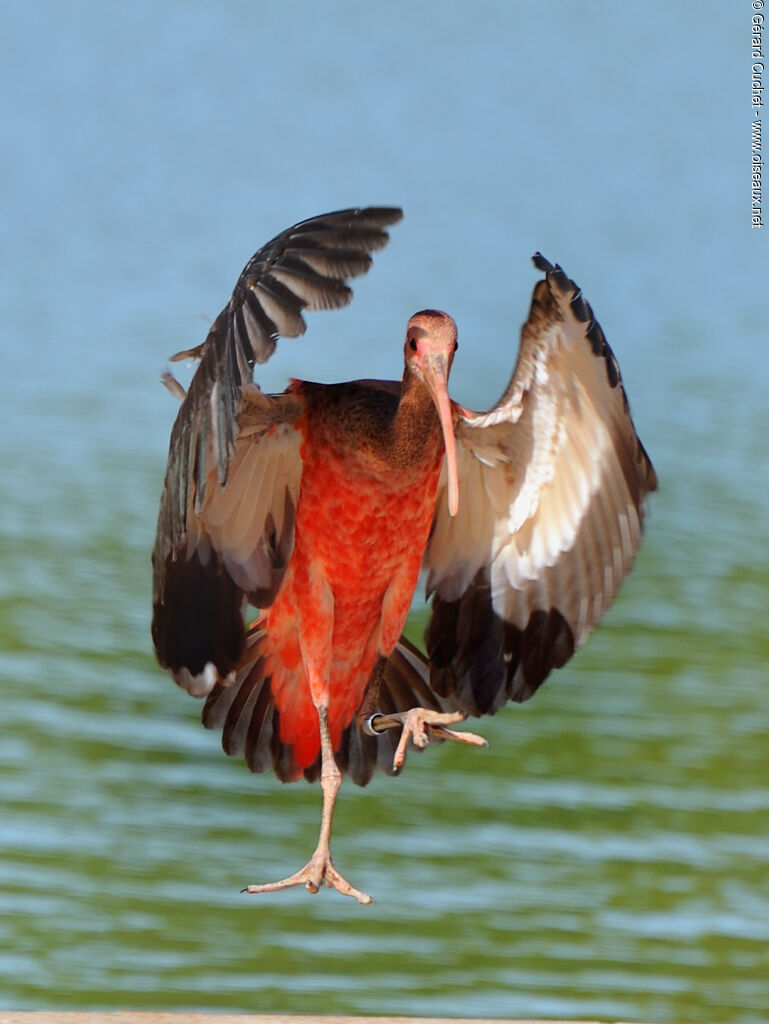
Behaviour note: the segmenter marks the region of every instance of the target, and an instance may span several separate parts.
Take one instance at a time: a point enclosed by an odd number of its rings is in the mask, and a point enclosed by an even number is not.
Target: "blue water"
[[[769,1017],[769,774],[767,690],[769,585],[767,344],[769,245],[765,231],[750,229],[750,3],[532,4],[509,2],[392,4],[219,2],[58,5],[5,5],[0,43],[0,355],[2,359],[0,553],[0,1006],[11,1008],[133,1008],[747,1021]],[[196,724],[199,708],[156,667],[149,644],[149,559],[174,403],[158,382],[168,354],[201,341],[252,251],[292,221],[341,206],[401,204],[406,214],[347,310],[313,317],[306,338],[282,343],[258,381],[278,391],[289,375],[322,380],[398,375],[403,324],[416,308],[443,307],[458,320],[461,346],[451,379],[454,398],[479,409],[495,401],[511,370],[535,275],[528,258],[537,248],[581,283],[618,355],[639,431],[661,476],[642,554],[615,607],[588,646],[529,703],[484,724],[491,751],[429,750],[402,777],[342,791],[335,856],[344,873],[379,900],[367,910],[327,892],[246,899],[237,890],[303,861],[314,841],[319,793],[251,776]]]

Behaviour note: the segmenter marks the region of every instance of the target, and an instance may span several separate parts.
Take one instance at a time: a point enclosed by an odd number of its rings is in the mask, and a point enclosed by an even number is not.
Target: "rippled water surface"
[[[413,4],[191,3],[65,6],[45,1],[6,10],[2,40],[1,299],[0,506],[0,1005],[10,1008],[135,1008],[746,1021],[769,1017],[769,587],[767,347],[769,245],[749,224],[749,4]],[[314,844],[319,807],[318,789],[252,776],[198,725],[199,707],[157,669],[149,644],[149,556],[174,402],[156,382],[169,353],[200,341],[253,249],[294,220],[343,205],[399,202],[407,213],[349,310],[313,318],[306,339],[284,344],[259,379],[274,390],[290,375],[324,380],[398,375],[403,324],[415,308],[444,307],[459,321],[461,344],[452,381],[455,398],[477,408],[494,401],[509,373],[535,273],[527,259],[539,247],[581,283],[619,357],[639,430],[661,476],[642,554],[615,607],[585,649],[528,704],[482,723],[491,750],[435,749],[413,759],[402,778],[342,789],[334,853],[341,870],[378,899],[367,909],[329,892],[245,898],[239,888],[300,865]]]

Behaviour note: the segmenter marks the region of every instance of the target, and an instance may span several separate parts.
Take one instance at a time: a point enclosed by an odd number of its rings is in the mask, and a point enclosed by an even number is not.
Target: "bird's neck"
[[[423,382],[407,369],[403,378],[400,398],[395,416],[390,426],[388,442],[393,460],[402,465],[414,465],[426,459],[432,461],[443,448],[441,428],[436,408],[432,398]]]

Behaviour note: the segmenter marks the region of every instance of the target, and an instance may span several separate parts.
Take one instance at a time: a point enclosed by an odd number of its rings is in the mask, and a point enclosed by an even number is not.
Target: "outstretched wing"
[[[431,665],[431,684],[439,696],[453,697],[471,714],[495,713],[507,700],[523,701],[532,695],[553,668],[563,666],[608,608],[639,547],[647,493],[656,488],[656,474],[634,428],[616,359],[576,284],[538,253],[533,260],[546,277],[535,286],[529,317],[523,327],[519,357],[508,388],[496,406],[484,414],[461,410],[456,428],[460,479],[459,515],[448,516],[444,484],[439,488],[434,525],[425,559],[428,593],[435,593],[425,640]]]
[[[279,336],[296,337],[306,330],[302,311],[344,307],[353,295],[346,281],[369,270],[373,253],[389,240],[385,228],[401,219],[399,208],[346,209],[304,221],[276,236],[253,256],[240,275],[230,300],[201,346],[178,354],[174,359],[193,357],[201,360],[173,427],[153,558],[153,639],[159,660],[190,693],[202,694],[233,671],[244,649],[243,607],[247,596],[260,607],[271,603],[293,544],[293,518],[301,473],[299,438],[294,426],[301,400],[295,395],[266,396],[252,383],[253,364],[268,360]]]

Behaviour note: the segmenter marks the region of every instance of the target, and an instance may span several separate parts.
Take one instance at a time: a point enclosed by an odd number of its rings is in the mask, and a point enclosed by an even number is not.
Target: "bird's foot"
[[[488,741],[481,736],[470,732],[459,732],[447,727],[464,721],[467,715],[460,711],[449,713],[418,707],[404,712],[389,715],[375,714],[368,719],[365,728],[373,734],[380,733],[387,729],[394,728],[402,728],[400,740],[394,756],[393,767],[396,772],[404,765],[409,739],[417,748],[424,749],[432,738],[452,740],[475,746],[488,746]]]
[[[333,865],[328,849],[318,848],[305,866],[294,874],[277,882],[247,886],[242,891],[249,894],[256,894],[277,891],[303,884],[309,893],[316,894],[324,880],[328,887],[335,889],[343,895],[355,898],[362,904],[370,904],[374,902],[370,896],[352,886],[338,871]]]

